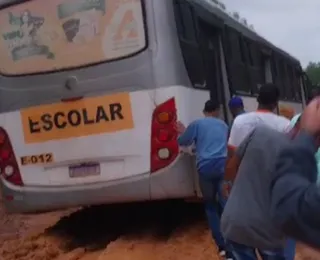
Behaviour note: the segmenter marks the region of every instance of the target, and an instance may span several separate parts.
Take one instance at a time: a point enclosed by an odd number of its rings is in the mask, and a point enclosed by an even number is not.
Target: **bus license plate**
[[[69,174],[70,178],[75,178],[84,177],[95,176],[100,175],[100,164],[96,163],[84,163],[86,164],[82,164],[71,166],[69,166]]]

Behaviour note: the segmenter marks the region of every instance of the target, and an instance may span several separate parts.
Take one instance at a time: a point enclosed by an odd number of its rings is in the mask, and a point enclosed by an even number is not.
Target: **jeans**
[[[232,251],[232,255],[233,253],[234,260],[258,260],[257,251],[261,257],[262,260],[287,260],[287,259],[285,255],[285,249],[263,250],[261,250],[250,247],[236,243],[232,241],[227,241],[228,246]]]
[[[217,245],[220,249],[226,249],[225,245],[225,241],[221,233],[220,228],[220,219],[225,203],[222,196],[222,179],[218,178],[207,178],[200,174],[199,179],[199,184],[203,197],[204,204],[205,208],[205,212],[207,217],[210,230],[211,230],[212,236],[215,241]]]
[[[287,239],[289,240],[287,241],[284,253],[285,253],[286,260],[294,260],[295,256],[295,252],[296,244],[295,240],[291,239]]]

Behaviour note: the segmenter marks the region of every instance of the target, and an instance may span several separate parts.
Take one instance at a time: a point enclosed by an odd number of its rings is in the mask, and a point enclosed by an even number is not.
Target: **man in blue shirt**
[[[221,185],[224,174],[227,155],[227,149],[228,127],[226,123],[220,119],[218,119],[220,105],[212,100],[208,100],[205,104],[203,112],[205,117],[194,121],[186,129],[181,122],[177,122],[177,129],[180,135],[178,138],[178,142],[180,146],[188,146],[195,144],[197,170],[199,174],[199,183],[205,206],[205,210],[213,237],[219,249],[219,254],[227,259],[233,259],[231,255],[227,252],[225,242],[220,231],[220,216],[219,212],[222,212],[224,204],[221,194]],[[219,202],[216,201],[218,197]]]

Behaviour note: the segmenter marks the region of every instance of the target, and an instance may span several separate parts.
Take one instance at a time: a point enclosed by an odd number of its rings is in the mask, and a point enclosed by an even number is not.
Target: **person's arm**
[[[236,119],[234,120],[233,121],[229,132],[228,141],[228,159],[232,158],[236,149],[238,145],[239,144],[237,140],[239,137],[238,138],[239,131]]]
[[[197,130],[197,123],[196,121],[192,123],[185,129],[185,130],[178,138],[178,144],[181,146],[188,146],[192,145],[192,143],[196,140]]]
[[[287,235],[314,247],[320,248],[320,188],[316,185],[317,171],[315,159],[314,155],[317,149],[315,143],[315,139],[306,133],[300,132],[293,141],[281,150],[278,155],[275,166],[275,170],[271,173],[273,178],[271,192],[271,211],[272,217],[275,222],[283,231]]]
[[[227,181],[234,181],[235,178],[242,159],[251,140],[254,133],[254,131],[248,135],[240,145],[234,152],[232,156],[227,159],[225,174],[224,179]]]

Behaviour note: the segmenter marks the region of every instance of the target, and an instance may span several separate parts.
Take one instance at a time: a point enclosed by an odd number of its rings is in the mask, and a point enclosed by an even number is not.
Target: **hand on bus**
[[[177,121],[176,125],[176,129],[179,134],[181,134],[185,131],[186,127],[184,125],[181,121]]]

